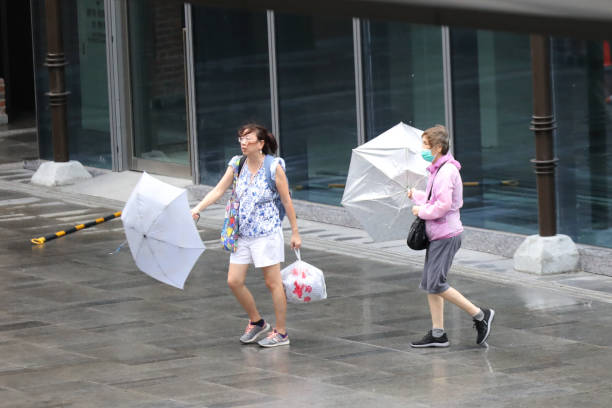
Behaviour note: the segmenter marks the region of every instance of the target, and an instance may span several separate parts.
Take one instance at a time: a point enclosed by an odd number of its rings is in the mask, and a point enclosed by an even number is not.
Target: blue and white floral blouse
[[[257,237],[266,236],[271,234],[281,227],[281,222],[278,209],[274,203],[273,199],[278,193],[271,190],[266,180],[264,165],[258,171],[251,183],[251,173],[246,162],[242,168],[236,187],[236,193],[240,204],[238,224],[239,228],[238,235],[246,237]],[[271,165],[271,179],[275,183],[275,175],[279,163],[285,170],[285,161],[281,158],[275,158]],[[229,161],[228,166],[232,167],[237,171],[238,162],[242,156],[235,156]]]

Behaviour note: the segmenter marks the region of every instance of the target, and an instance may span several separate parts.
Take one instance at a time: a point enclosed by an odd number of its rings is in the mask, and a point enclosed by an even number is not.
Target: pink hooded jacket
[[[416,205],[420,206],[418,216],[426,222],[426,234],[431,241],[448,238],[458,235],[463,231],[459,210],[463,205],[463,186],[460,174],[461,164],[448,152],[427,168],[430,174],[425,192],[418,190],[414,190],[412,198]],[[434,185],[430,200],[427,201],[428,192],[432,187],[432,180]],[[443,163],[447,164],[440,169]]]

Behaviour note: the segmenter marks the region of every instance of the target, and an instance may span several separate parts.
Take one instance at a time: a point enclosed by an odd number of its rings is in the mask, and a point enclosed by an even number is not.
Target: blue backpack
[[[266,155],[264,159],[264,165],[266,181],[270,189],[273,191],[274,195],[273,201],[278,209],[279,213],[279,217],[282,222],[286,214],[286,212],[281,200],[275,183],[272,179],[271,174],[271,166],[275,158],[274,156],[270,155]],[[239,159],[237,174],[239,174],[243,166],[247,156],[242,156],[240,160]]]

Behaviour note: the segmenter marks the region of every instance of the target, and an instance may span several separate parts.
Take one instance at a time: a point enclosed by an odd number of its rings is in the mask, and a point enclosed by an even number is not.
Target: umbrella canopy
[[[406,196],[409,189],[425,179],[428,163],[421,157],[422,131],[402,123],[400,123],[372,140],[352,150],[352,155],[346,185],[341,203],[347,210],[365,229],[374,241],[385,241],[399,239],[405,239],[414,217],[411,211],[412,201]]]
[[[121,217],[129,246],[134,260],[140,270],[158,280],[178,288],[183,289],[185,281],[195,263],[205,248],[197,230],[189,209],[186,190],[175,187],[160,181],[144,172],[138,183],[132,192],[123,210]]]

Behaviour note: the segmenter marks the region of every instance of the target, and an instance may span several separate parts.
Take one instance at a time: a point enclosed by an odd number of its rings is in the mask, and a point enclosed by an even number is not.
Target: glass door
[[[178,177],[189,177],[191,173],[186,91],[185,51],[187,46],[185,24],[185,4],[177,1],[157,0],[130,0],[128,4],[131,94],[132,112],[131,169]]]
[[[200,182],[204,184],[215,185],[226,170],[228,162],[232,156],[241,154],[240,147],[236,142],[237,130],[243,124],[254,121],[272,129],[271,112],[270,75],[268,46],[267,15],[265,11],[234,10],[200,5],[192,5],[193,20],[195,111],[193,115],[197,120]]]

